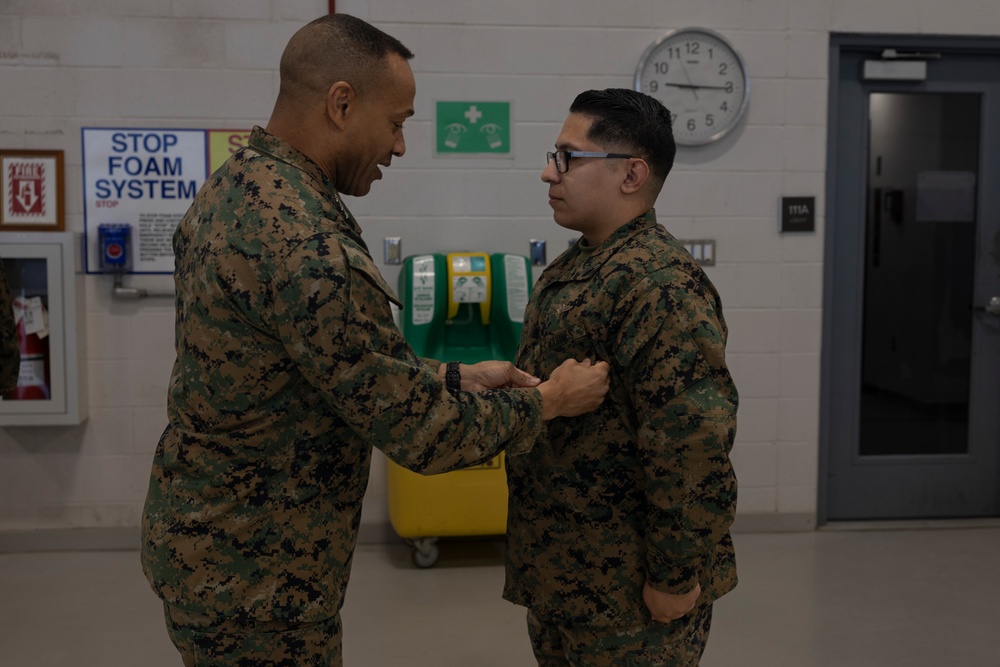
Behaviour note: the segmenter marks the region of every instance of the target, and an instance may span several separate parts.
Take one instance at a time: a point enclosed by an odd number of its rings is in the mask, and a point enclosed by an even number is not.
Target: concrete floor
[[[905,667],[1000,666],[1000,526],[918,530],[827,530],[807,533],[739,534],[735,536],[741,583],[735,591],[717,603],[712,634],[702,663],[704,667],[738,666],[797,667]],[[346,666],[351,667],[508,667],[534,664],[526,638],[523,610],[502,600],[502,544],[492,541],[443,543],[439,563],[432,569],[417,571],[404,544],[360,546],[344,612]],[[0,554],[0,665],[7,667],[179,667],[180,661],[165,632],[159,601],[148,588],[139,568],[137,551]]]

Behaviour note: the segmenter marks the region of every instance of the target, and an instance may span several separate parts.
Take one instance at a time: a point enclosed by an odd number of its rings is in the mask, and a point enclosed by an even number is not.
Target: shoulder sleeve
[[[714,290],[702,283],[657,285],[637,299],[619,335],[617,361],[624,370],[638,425],[639,453],[643,469],[647,507],[647,576],[651,585],[663,591],[679,593],[691,590],[703,578],[715,546],[724,538],[736,514],[736,479],[729,457],[735,436],[738,396],[725,363],[725,329]]]
[[[277,327],[289,355],[306,380],[314,386],[356,432],[401,465],[419,472],[434,473],[484,462],[506,447],[512,456],[531,446],[541,427],[541,399],[537,390],[498,390],[480,393],[449,392],[436,374],[436,368],[417,358],[394,324],[384,283],[374,266],[365,267],[350,259],[335,237],[317,234],[297,246],[280,262],[272,279]]]

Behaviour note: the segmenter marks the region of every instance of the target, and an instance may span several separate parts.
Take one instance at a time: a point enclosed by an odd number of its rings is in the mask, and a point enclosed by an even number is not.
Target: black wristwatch
[[[447,362],[446,367],[446,372],[445,376],[446,386],[449,390],[460,391],[461,387],[460,362]]]

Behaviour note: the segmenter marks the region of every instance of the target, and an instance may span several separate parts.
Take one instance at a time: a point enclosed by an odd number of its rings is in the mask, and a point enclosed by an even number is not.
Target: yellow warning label
[[[480,470],[499,469],[501,465],[500,457],[499,456],[483,464],[477,466],[473,466],[463,469],[466,470]]]
[[[251,130],[208,130],[209,162],[209,174],[213,173],[233,154],[248,143],[251,134]]]

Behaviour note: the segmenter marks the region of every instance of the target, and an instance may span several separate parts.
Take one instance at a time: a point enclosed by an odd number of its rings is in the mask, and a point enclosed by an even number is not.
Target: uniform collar
[[[584,260],[579,245],[580,241],[545,270],[539,281],[545,283],[561,281],[587,281],[632,238],[640,233],[657,225],[654,208],[650,210],[618,228],[599,246],[593,249]]]
[[[363,246],[361,239],[362,232],[359,225],[345,205],[331,180],[318,164],[283,140],[269,133],[260,126],[254,126],[248,144],[251,149],[285,163],[301,171],[309,178],[315,181],[319,190],[326,193],[350,235],[354,237]]]

